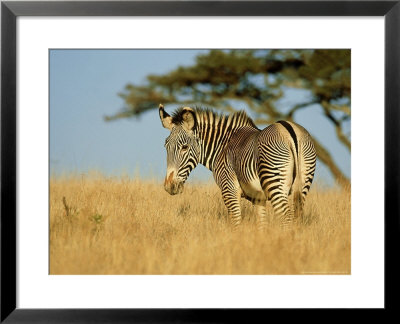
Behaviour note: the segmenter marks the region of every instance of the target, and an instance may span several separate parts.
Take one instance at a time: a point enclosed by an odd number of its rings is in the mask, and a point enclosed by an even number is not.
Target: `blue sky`
[[[147,74],[161,74],[171,71],[179,65],[192,65],[197,55],[208,51],[190,50],[50,50],[50,170],[52,175],[57,175],[73,173],[80,174],[95,170],[110,176],[126,175],[135,177],[163,179],[166,169],[166,154],[163,144],[169,132],[160,125],[157,108],[137,118],[123,119],[107,122],[103,119],[105,115],[111,115],[123,108],[124,102],[118,95],[128,83],[139,84],[145,83]],[[317,104],[303,110],[295,116],[296,121],[306,128],[328,148],[341,170],[350,177],[350,155],[347,149],[337,141],[333,125],[323,117],[321,109]],[[301,100],[307,94],[304,90],[288,90],[280,103],[283,107]],[[319,162],[315,181],[329,185],[334,182],[328,170]],[[200,181],[212,179],[212,173],[200,165],[191,174],[190,181]],[[166,106],[166,111],[172,111],[177,106]]]

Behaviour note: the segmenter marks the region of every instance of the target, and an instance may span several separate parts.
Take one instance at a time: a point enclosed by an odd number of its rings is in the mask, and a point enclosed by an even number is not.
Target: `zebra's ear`
[[[161,103],[159,106],[159,113],[160,119],[162,123],[163,127],[168,129],[171,130],[173,126],[172,119],[172,118],[164,109],[164,107]]]
[[[188,107],[184,107],[182,111],[182,115],[183,123],[184,128],[188,131],[192,131],[194,127],[196,122],[195,117],[194,111],[192,108]]]

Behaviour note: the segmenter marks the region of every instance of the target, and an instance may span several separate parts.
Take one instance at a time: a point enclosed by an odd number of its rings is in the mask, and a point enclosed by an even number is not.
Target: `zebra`
[[[200,163],[213,172],[214,180],[221,190],[223,201],[227,208],[231,224],[236,228],[242,221],[240,205],[240,198],[244,197],[255,205],[257,213],[257,225],[260,230],[266,225],[266,202],[270,201],[274,211],[283,227],[287,228],[302,217],[304,202],[313,180],[316,166],[316,151],[311,137],[305,128],[293,122],[287,121],[278,121],[262,130],[258,129],[250,117],[243,110],[229,115],[218,114],[209,109],[185,107],[178,108],[170,117],[161,103],[158,110],[162,126],[171,131],[164,144],[167,152],[167,171],[164,183],[165,190],[172,195],[183,192],[184,184],[192,170]]]

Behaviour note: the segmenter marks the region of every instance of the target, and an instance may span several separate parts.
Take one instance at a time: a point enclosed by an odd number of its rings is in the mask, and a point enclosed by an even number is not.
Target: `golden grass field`
[[[273,217],[270,205],[268,209],[270,217],[267,229],[263,233],[256,230],[255,211],[248,201],[242,200],[243,223],[237,232],[232,231],[219,189],[214,183],[204,184],[186,184],[183,194],[171,197],[163,188],[162,181],[147,181],[123,177],[115,178],[100,176],[70,176],[50,179],[50,274],[262,274],[351,274],[351,252],[350,189],[323,189],[313,186],[306,201],[305,210],[305,224],[299,225],[288,231],[283,231]]]

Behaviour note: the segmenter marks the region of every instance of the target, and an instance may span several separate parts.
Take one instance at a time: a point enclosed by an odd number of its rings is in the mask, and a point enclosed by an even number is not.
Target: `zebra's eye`
[[[183,151],[187,151],[189,147],[187,146],[189,145],[182,145],[181,150]]]

